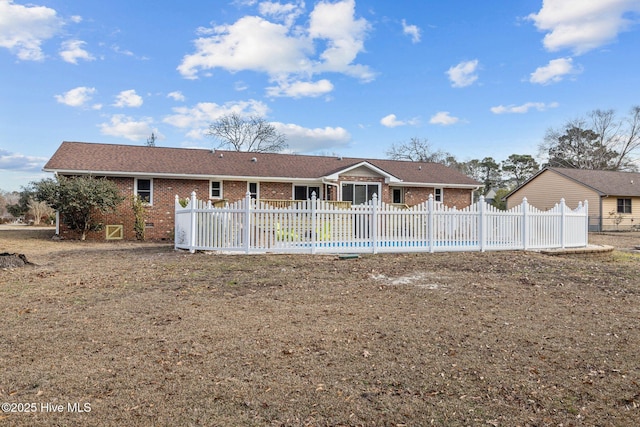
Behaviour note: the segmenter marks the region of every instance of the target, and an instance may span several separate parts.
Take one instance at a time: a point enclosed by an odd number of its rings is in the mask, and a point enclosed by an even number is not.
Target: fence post
[[[529,246],[529,208],[528,201],[526,197],[524,197],[521,207],[523,212],[522,229],[523,250],[528,250]]]
[[[566,240],[565,233],[566,229],[565,220],[566,222],[566,217],[565,213],[566,207],[565,199],[561,197],[560,204],[561,211],[560,224],[560,236],[561,242],[560,240],[561,248],[563,249],[565,248]]]
[[[372,205],[371,224],[371,236],[370,236],[372,243],[372,249],[374,254],[377,254],[377,228],[378,208],[377,210],[378,204],[378,196],[374,193],[371,201]]]
[[[434,251],[434,243],[435,245],[434,238],[434,203],[433,194],[429,194],[427,206],[428,210],[428,237],[430,252],[433,253]]]
[[[588,245],[589,222],[589,217],[588,200],[585,199],[583,206],[585,218],[585,234],[584,236],[585,238],[584,243],[585,241],[585,246]]]
[[[316,211],[317,205],[316,207],[317,199],[316,193],[317,192],[313,191],[311,197],[311,253],[316,255],[316,244],[317,240],[316,225],[317,227],[316,215],[317,215]]]
[[[177,212],[179,204],[179,197],[176,193],[175,197],[174,210],[174,250],[177,250],[178,230],[178,224],[179,224]],[[56,211],[56,221],[58,221],[57,217],[58,213]],[[58,229],[56,229],[56,233],[57,235],[58,233]],[[58,227],[57,222],[56,224],[56,228]]]
[[[244,246],[244,250],[247,255],[250,251],[251,231],[251,212],[250,214],[252,198],[251,200],[251,194],[248,190],[245,195],[244,204],[245,202],[244,211],[244,228],[243,232]]]
[[[479,243],[481,252],[485,252],[486,238],[486,230],[487,226],[486,221],[486,206],[485,199],[484,195],[481,195],[478,202],[480,219],[479,224]]]
[[[190,238],[189,245],[189,249],[190,253],[195,253],[197,233],[198,228],[196,210],[197,200],[195,191],[191,192],[190,207],[190,232],[189,234]]]

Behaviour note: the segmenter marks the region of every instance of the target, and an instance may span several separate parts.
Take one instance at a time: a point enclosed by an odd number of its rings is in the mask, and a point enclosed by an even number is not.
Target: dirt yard
[[[590,236],[590,243],[614,245],[618,250],[604,255],[552,256],[529,252],[510,252],[367,255],[345,261],[328,255],[228,255],[176,252],[171,245],[148,243],[99,243],[51,240],[54,231],[24,228],[0,230],[0,252],[22,252],[34,265],[0,270],[0,425],[17,426],[491,426],[638,426],[640,421],[640,254],[632,249],[640,244],[640,232]]]

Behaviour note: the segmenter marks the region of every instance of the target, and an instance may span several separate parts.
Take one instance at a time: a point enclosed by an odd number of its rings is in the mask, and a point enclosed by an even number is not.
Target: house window
[[[618,198],[617,201],[617,212],[623,214],[628,214],[632,213],[632,209],[631,200],[630,198]]]
[[[257,182],[249,182],[248,185],[247,190],[250,194],[251,199],[258,199],[259,195],[259,186]]]
[[[442,202],[443,200],[443,189],[441,188],[435,188],[434,191],[434,201],[437,202]]]
[[[342,183],[342,201],[349,201],[355,205],[367,203],[368,201],[372,200],[374,194],[380,195],[380,184],[366,184],[346,183]]]
[[[392,203],[396,204],[400,204],[404,203],[404,192],[402,188],[392,188]]]
[[[222,182],[218,181],[211,181],[210,186],[210,198],[221,199],[222,197]]]
[[[320,187],[314,186],[294,186],[294,200],[306,200],[311,199],[313,193],[315,192],[317,200],[322,196],[320,194]]]
[[[153,203],[152,190],[152,179],[135,179],[135,194],[144,202],[151,204]]]

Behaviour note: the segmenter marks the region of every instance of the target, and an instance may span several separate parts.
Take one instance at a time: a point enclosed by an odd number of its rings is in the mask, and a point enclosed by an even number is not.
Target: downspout
[[[323,178],[321,182],[325,185],[330,186],[335,186],[336,188],[336,201],[340,201],[339,186],[339,184],[325,181]]]
[[[604,231],[603,228],[603,199],[610,197],[607,195],[603,195],[605,196],[600,197],[599,204],[599,230],[600,232]],[[589,216],[588,214],[587,212],[587,216]]]

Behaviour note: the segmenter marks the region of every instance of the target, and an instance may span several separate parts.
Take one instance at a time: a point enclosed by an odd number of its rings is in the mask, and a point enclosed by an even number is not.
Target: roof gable
[[[275,180],[314,180],[331,179],[356,168],[365,167],[384,177],[389,182],[420,185],[440,185],[476,188],[482,184],[453,169],[437,163],[420,163],[403,161],[303,155],[272,153],[263,153],[123,145],[76,142],[63,142],[43,169],[49,172],[122,176],[166,176],[203,179],[212,178],[233,178]]]
[[[375,175],[379,176],[384,177],[386,182],[401,182],[400,179],[368,162],[369,161],[362,161],[362,162],[355,164],[326,176],[324,178],[331,180],[338,180],[340,175],[347,175],[351,173],[357,173],[361,169],[365,169],[371,172]]]

